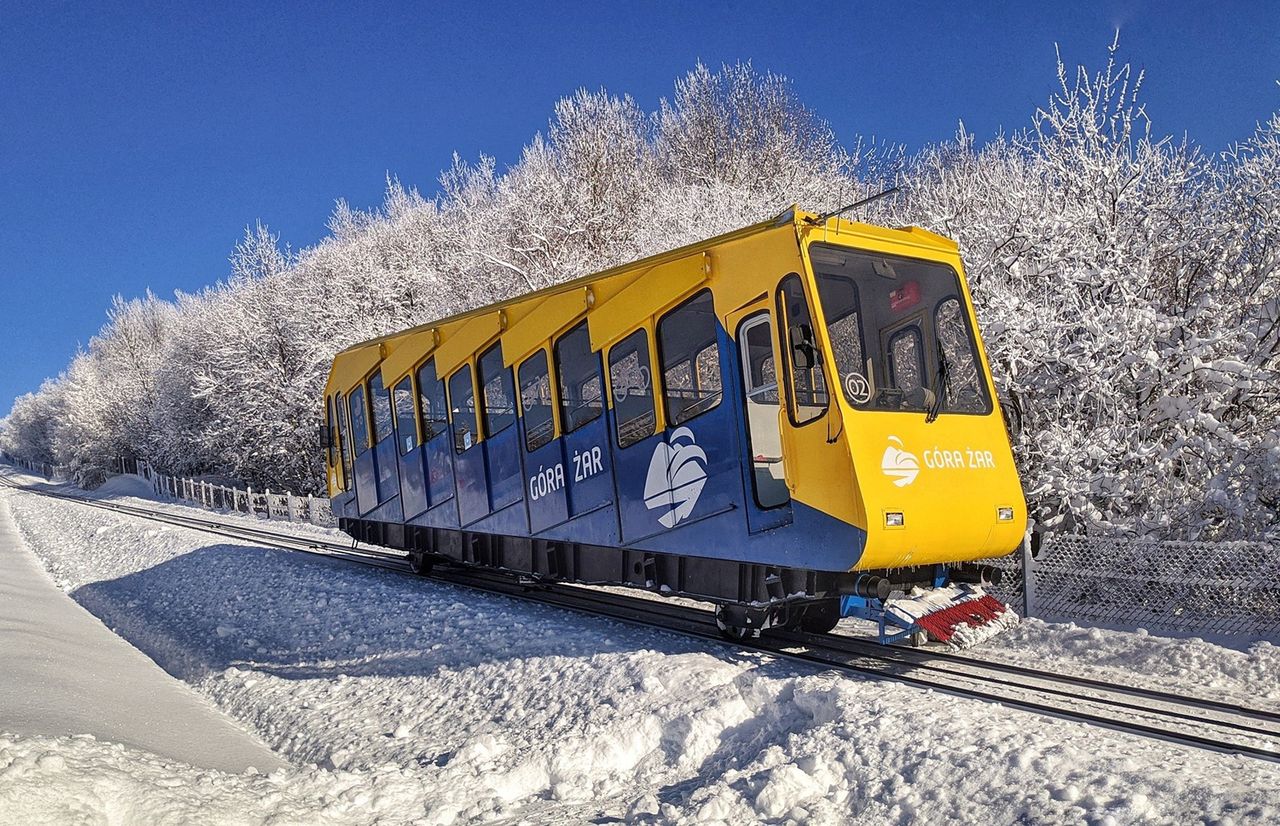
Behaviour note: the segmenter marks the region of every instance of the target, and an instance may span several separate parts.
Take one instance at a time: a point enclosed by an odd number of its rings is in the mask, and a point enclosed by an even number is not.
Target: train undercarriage
[[[904,642],[917,647],[931,638],[955,648],[972,647],[1018,622],[1017,614],[984,589],[999,582],[1000,569],[967,563],[853,572],[830,572],[525,537],[516,537],[454,529],[342,518],[339,527],[356,540],[406,552],[416,572],[427,575],[435,565],[460,565],[501,571],[539,581],[632,587],[662,594],[708,601],[715,605],[717,624],[725,638],[742,641],[771,629],[829,633],[843,617],[855,617],[875,624],[878,640],[885,644]]]

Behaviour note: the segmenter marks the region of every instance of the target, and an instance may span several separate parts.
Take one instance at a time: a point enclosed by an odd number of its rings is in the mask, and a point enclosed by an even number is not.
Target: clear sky
[[[1121,31],[1122,57],[1147,69],[1146,99],[1156,132],[1188,136],[1214,152],[1240,139],[1280,106],[1280,2],[1257,2],[919,3],[447,3],[30,3],[0,1],[0,415],[14,398],[59,371],[101,325],[111,296],[192,291],[226,276],[228,253],[247,225],[261,219],[297,248],[320,238],[336,198],[362,208],[379,204],[387,172],[429,193],[455,150],[468,160],[486,152],[506,165],[546,122],[555,100],[581,87],[629,94],[649,110],[698,59],[712,66],[742,60],[791,77],[801,99],[828,120],[846,143],[861,133],[916,147],[951,136],[960,120],[981,139],[1024,126],[1053,90],[1055,41],[1068,62],[1101,66],[1115,28]]]

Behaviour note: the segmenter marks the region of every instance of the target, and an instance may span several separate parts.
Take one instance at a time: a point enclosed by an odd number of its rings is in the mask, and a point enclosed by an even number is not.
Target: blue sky
[[[455,150],[468,160],[486,152],[505,165],[546,122],[555,100],[581,87],[629,94],[649,110],[698,59],[711,65],[742,60],[791,77],[801,99],[831,123],[843,141],[870,135],[915,147],[952,136],[960,119],[981,139],[1024,126],[1053,90],[1055,41],[1068,62],[1101,66],[1115,28],[1121,31],[1122,57],[1148,70],[1145,97],[1156,132],[1188,136],[1214,152],[1245,136],[1280,106],[1280,3],[1112,2],[1045,4],[920,3],[394,4],[135,3],[99,4],[0,0],[0,375],[0,408],[60,370],[101,325],[111,296],[196,290],[225,276],[229,251],[247,225],[261,219],[297,248],[316,242],[338,197],[364,208],[379,203],[387,172],[429,193]]]

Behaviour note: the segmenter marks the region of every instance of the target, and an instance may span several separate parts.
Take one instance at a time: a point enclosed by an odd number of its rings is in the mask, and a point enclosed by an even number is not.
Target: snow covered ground
[[[466,821],[557,822],[1162,823],[1268,823],[1280,819],[1280,766],[1201,752],[890,683],[855,679],[666,634],[387,572],[263,548],[26,494],[0,490],[28,544],[63,589],[128,641],[274,748],[292,767],[267,773],[232,774],[183,764],[99,739],[0,734],[0,823],[64,822],[443,823]],[[1280,668],[1273,645],[1235,651],[1206,643],[1029,623],[1002,640],[1004,656],[1056,668],[1073,663],[1096,674],[1133,676],[1166,686],[1195,685],[1222,696],[1275,700]]]

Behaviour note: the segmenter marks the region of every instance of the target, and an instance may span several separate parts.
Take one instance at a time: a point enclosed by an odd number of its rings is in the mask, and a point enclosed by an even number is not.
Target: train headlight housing
[[[885,511],[885,527],[896,528],[904,526],[904,516],[903,512]]]
[[[1013,521],[1014,517],[1014,510],[1012,507],[1004,506],[997,507],[998,520],[1004,522]]]

